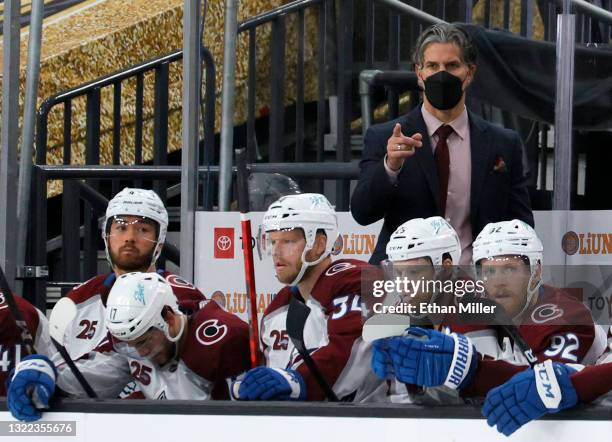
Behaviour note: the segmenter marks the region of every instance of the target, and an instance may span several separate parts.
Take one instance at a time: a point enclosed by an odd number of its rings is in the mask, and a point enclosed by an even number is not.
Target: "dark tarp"
[[[505,31],[495,30],[487,30],[479,26],[460,24],[471,36],[479,52],[475,79],[469,89],[469,95],[473,98],[492,104],[501,109],[532,119],[553,124],[554,120],[556,85],[556,49],[554,43],[531,40]],[[591,47],[575,46],[575,71],[573,124],[575,129],[594,130],[612,128],[612,50],[609,46],[603,47]]]

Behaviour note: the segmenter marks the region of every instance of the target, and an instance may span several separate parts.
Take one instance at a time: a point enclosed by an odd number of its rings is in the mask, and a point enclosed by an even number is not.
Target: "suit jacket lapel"
[[[480,118],[469,112],[470,136],[471,160],[471,184],[470,207],[470,213],[473,227],[475,224],[475,218],[484,180],[488,172],[487,165],[490,163],[489,158],[491,152],[489,136],[490,135]]]
[[[442,213],[439,204],[439,184],[432,148],[427,129],[421,111],[421,106],[417,106],[407,117],[406,123],[402,125],[402,133],[408,137],[418,131],[422,136],[422,147],[417,149],[413,157],[421,168],[425,176],[435,202],[439,213]]]

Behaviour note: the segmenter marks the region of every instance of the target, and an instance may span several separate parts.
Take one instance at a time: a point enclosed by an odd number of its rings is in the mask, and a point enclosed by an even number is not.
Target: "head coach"
[[[424,91],[423,102],[408,114],[391,121],[371,126],[366,133],[358,183],[351,198],[351,212],[357,222],[365,226],[384,218],[384,223],[370,262],[377,263],[386,257],[385,248],[391,234],[401,223],[414,218],[425,218],[437,215],[443,216],[459,234],[462,251],[460,264],[470,263],[472,241],[487,223],[517,218],[533,226],[534,222],[523,170],[521,140],[515,131],[492,125],[469,111],[465,104],[465,93],[475,76],[477,53],[466,32],[452,24],[436,24],[424,30],[417,40],[413,58],[420,88]]]

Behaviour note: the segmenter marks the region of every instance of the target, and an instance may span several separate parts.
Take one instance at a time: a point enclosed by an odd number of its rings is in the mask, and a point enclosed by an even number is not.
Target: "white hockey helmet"
[[[108,234],[110,227],[110,222],[116,216],[126,215],[146,217],[156,222],[158,226],[158,234],[152,262],[151,264],[155,263],[159,257],[166,237],[168,225],[168,213],[163,203],[157,194],[151,190],[136,188],[128,188],[126,187],[112,198],[109,202],[106,212],[102,231],[102,235],[105,245],[106,257],[112,268],[113,265],[109,252],[108,239]]]
[[[140,337],[152,327],[161,330],[170,342],[177,342],[183,331],[185,321],[176,337],[170,336],[169,327],[162,315],[164,309],[167,305],[176,313],[180,313],[177,300],[169,283],[157,273],[149,273],[133,272],[119,276],[110,291],[106,305],[106,322],[108,330],[113,337],[121,341],[132,341]]]
[[[303,229],[306,245],[302,253],[302,266],[297,276],[291,285],[297,284],[302,278],[307,268],[317,264],[331,254],[339,234],[337,216],[335,210],[324,195],[313,193],[300,194],[283,196],[275,202],[271,204],[264,216],[258,237],[258,244],[260,252],[271,253],[271,249],[267,244],[267,233],[273,231],[297,229]],[[318,230],[323,230],[327,236],[325,251],[316,261],[306,262],[305,254],[313,247]]]
[[[526,223],[520,220],[513,220],[487,224],[473,243],[473,263],[478,266],[482,259],[508,255],[525,257],[529,263],[531,275],[528,285],[526,303],[517,317],[521,316],[531,303],[533,297],[541,284],[541,277],[534,288],[530,288],[538,270],[538,266],[543,266],[543,246],[534,229]]]
[[[434,266],[442,265],[444,254],[448,253],[451,257],[454,265],[458,265],[461,254],[461,245],[457,234],[451,225],[442,217],[436,216],[424,219],[420,218],[411,219],[399,226],[393,233],[386,247],[386,251],[389,260],[393,262],[428,257]]]

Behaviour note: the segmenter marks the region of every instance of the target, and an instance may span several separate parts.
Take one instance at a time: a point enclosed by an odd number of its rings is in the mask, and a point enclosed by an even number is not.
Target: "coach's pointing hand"
[[[406,158],[407,158],[415,154],[415,148],[420,148],[422,145],[422,136],[420,133],[416,133],[409,137],[402,134],[400,123],[396,123],[392,134],[387,143],[387,153],[386,162],[388,167],[392,170],[396,171],[401,168]]]

